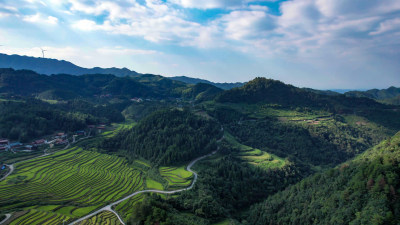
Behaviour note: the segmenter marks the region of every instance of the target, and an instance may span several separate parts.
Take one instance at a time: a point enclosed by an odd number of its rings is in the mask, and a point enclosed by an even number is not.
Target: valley
[[[26,71],[3,70],[0,88],[3,94],[0,111],[0,135],[6,141],[32,143],[44,139],[43,146],[26,153],[15,148],[0,152],[0,161],[6,166],[0,184],[0,218],[8,218],[3,224],[157,224],[176,225],[197,224],[201,225],[222,224],[264,224],[266,212],[272,219],[267,222],[284,221],[284,217],[274,217],[276,213],[263,205],[265,201],[278,202],[283,194],[304,182],[348,164],[374,146],[396,134],[400,129],[400,111],[398,106],[379,103],[371,99],[319,94],[274,80],[257,78],[237,88],[224,91],[209,84],[188,84],[153,75],[129,77],[117,77],[110,75],[53,75],[49,77]],[[16,84],[11,80],[29,78],[30,82]],[[393,216],[385,220],[396,221],[398,213],[390,209]],[[52,145],[48,140],[64,141],[59,145]],[[30,85],[33,81],[42,84],[40,88]],[[67,94],[67,89],[74,89],[74,95]],[[64,139],[52,138],[59,134],[63,134]],[[305,222],[300,214],[295,221]],[[346,217],[346,221],[354,219],[355,215]],[[368,218],[363,213],[357,216],[363,219]],[[393,189],[397,190],[397,184],[392,183]],[[79,87],[73,87],[70,83],[76,83]]]

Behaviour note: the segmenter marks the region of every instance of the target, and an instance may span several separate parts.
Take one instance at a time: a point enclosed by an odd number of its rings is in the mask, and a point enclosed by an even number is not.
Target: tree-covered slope
[[[393,137],[385,141],[352,160],[326,172],[317,174],[277,194],[270,197],[262,203],[252,207],[242,224],[361,224],[398,224],[400,220],[400,201],[398,196],[400,189],[399,170],[400,156],[400,132]]]
[[[105,95],[110,96],[123,96],[128,98],[135,97],[170,98],[171,97],[182,97],[182,91],[189,87],[184,83],[168,79],[161,76],[150,75],[146,75],[135,77],[116,77],[115,75],[103,74],[92,74],[77,76],[65,74],[61,74],[48,76],[38,74],[32,71],[26,70],[0,69],[0,93],[11,95],[15,95],[32,96],[58,100],[63,100],[77,98],[91,98],[95,96]]]
[[[321,94],[305,89],[298,88],[294,86],[286,84],[280,81],[258,77],[242,86],[244,87],[235,88],[225,91],[215,98],[216,101],[222,103],[248,103],[246,104],[263,103],[278,104],[284,106],[298,106],[319,108],[333,112],[351,111],[356,108],[373,108],[377,107],[384,108],[386,107],[370,99],[364,98],[359,98],[347,97],[344,95],[331,95]]]
[[[399,99],[400,95],[400,88],[397,88],[392,86],[386,89],[380,89],[382,90],[377,89],[373,89],[365,91],[354,91],[346,92],[345,94],[346,96],[355,97],[364,97],[377,100],[380,101],[391,104],[398,104],[398,101],[396,103],[396,99],[398,100]]]
[[[168,109],[164,109],[156,112],[141,120],[138,125],[129,130],[124,130],[114,137],[103,142],[102,147],[107,149],[112,152],[124,150],[126,157],[133,159],[136,155],[150,161],[156,165],[167,165],[184,163],[206,154],[216,149],[215,141],[222,135],[220,126],[214,121],[195,115],[188,110]]]
[[[217,94],[221,93],[223,90],[210,84],[200,83],[198,83],[194,85],[183,91],[183,95],[185,98],[192,99],[199,101],[206,100],[211,100],[215,98]]]

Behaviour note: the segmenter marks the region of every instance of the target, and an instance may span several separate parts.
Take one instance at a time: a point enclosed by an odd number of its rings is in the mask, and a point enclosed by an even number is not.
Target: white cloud
[[[54,25],[58,24],[58,18],[52,16],[48,16],[46,17],[39,13],[32,15],[23,16],[23,20],[27,22],[33,23],[37,23],[44,24]]]
[[[132,49],[119,47],[117,48],[100,48],[96,50],[99,53],[105,55],[145,55],[160,54],[160,53],[154,50],[133,49]]]
[[[271,31],[275,28],[275,17],[267,14],[265,11],[234,11],[229,14],[224,16],[220,20],[223,27],[224,25],[224,30],[226,37],[236,40],[241,40],[251,38],[263,38]]]
[[[185,8],[209,9],[220,8],[238,9],[239,8],[248,8],[248,4],[250,3],[269,2],[274,2],[279,0],[170,0],[170,2],[171,2]],[[255,6],[254,4],[253,7]]]
[[[200,0],[202,1],[196,0],[172,0],[172,2],[186,8],[197,8],[202,9],[221,8],[234,7],[241,6],[244,2],[245,1],[239,0]]]
[[[369,33],[371,35],[377,35],[385,33],[392,31],[400,32],[400,18],[396,18],[392,19],[386,20],[380,23],[378,28],[376,30]]]

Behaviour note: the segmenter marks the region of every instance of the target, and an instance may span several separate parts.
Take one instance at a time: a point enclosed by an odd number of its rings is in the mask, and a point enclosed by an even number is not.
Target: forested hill
[[[32,70],[38,73],[43,74],[49,75],[54,74],[69,74],[73,75],[94,74],[113,74],[117,76],[127,76],[138,75],[138,73],[130,70],[126,68],[102,68],[96,67],[91,69],[80,67],[70,62],[62,60],[51,59],[47,58],[39,58],[26,56],[14,55],[0,54],[0,68],[12,68],[18,70],[23,69]]]
[[[182,82],[171,80],[165,77],[148,74],[144,74],[136,77],[118,77],[114,75],[104,74],[91,74],[78,76],[62,74],[48,76],[38,74],[35,72],[28,70],[0,69],[0,93],[8,95],[13,95],[32,96],[48,100],[66,100],[78,98],[90,98],[102,96],[122,96],[127,98],[138,97],[165,98],[178,98],[182,97],[197,100],[210,100],[223,90],[208,84],[203,84],[189,85]]]
[[[169,165],[173,164],[178,165],[185,163],[195,158],[206,154],[216,150],[216,140],[222,137],[221,127],[216,121],[199,116],[194,114],[188,110],[168,109],[158,111],[141,120],[139,124],[130,130],[124,130],[114,137],[105,141],[101,147],[107,149],[111,152],[117,152],[125,149],[125,156],[130,159],[134,159],[136,155],[148,160],[156,165]]]
[[[217,96],[216,101],[222,103],[226,102],[237,103],[265,103],[278,104],[284,106],[297,106],[318,107],[329,111],[352,110],[356,107],[358,108],[363,107],[367,107],[372,108],[377,107],[384,108],[386,107],[368,98],[359,98],[347,97],[343,95],[331,96],[324,94],[319,94],[308,90],[295,87],[276,80],[268,79],[259,77],[247,83],[242,87],[228,90]]]
[[[243,224],[348,224],[396,224],[400,219],[400,182],[399,178],[400,174],[400,132],[393,137],[385,141],[352,160],[326,172],[317,174],[277,194],[270,197],[261,204],[252,207]]]
[[[170,79],[184,82],[190,84],[196,84],[201,83],[210,84],[217,87],[222,89],[227,90],[237,87],[240,87],[244,85],[245,83],[238,82],[232,83],[219,83],[213,82],[206,80],[197,78],[193,78],[184,76],[176,76],[174,77],[170,77]]]
[[[392,86],[386,89],[380,89],[382,90],[377,89],[373,89],[365,91],[354,91],[346,92],[345,95],[351,97],[364,97],[373,99],[386,103],[391,104],[395,104],[400,105],[400,88],[397,88]]]

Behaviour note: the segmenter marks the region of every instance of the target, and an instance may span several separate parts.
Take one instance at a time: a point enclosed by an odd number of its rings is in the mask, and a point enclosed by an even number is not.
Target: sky
[[[385,88],[391,86],[400,86],[400,0],[394,0],[135,0],[0,0],[0,53],[25,55],[38,57],[42,55],[40,48],[46,49],[45,57],[68,60],[81,67],[125,67],[141,73],[150,73],[168,76],[186,76],[202,78],[217,82],[246,82],[256,77],[265,77],[279,80],[296,86],[323,89],[343,88],[350,89]]]

